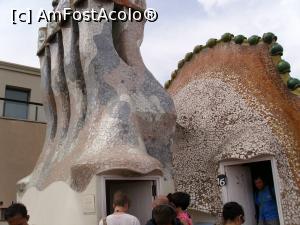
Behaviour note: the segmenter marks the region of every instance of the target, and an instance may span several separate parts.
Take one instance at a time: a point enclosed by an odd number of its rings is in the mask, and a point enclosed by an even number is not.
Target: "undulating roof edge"
[[[172,83],[172,81],[176,79],[179,71],[184,67],[185,63],[190,61],[194,56],[200,53],[203,49],[207,48],[211,48],[215,47],[218,43],[227,43],[231,42],[240,45],[247,45],[251,46],[256,45],[261,42],[263,42],[269,45],[269,53],[272,57],[273,61],[277,68],[277,70],[281,76],[281,77],[289,90],[296,95],[300,96],[300,80],[296,78],[290,77],[291,68],[290,64],[281,58],[283,54],[283,47],[277,43],[277,36],[270,32],[267,32],[261,37],[254,35],[247,39],[245,36],[241,35],[234,36],[234,35],[230,33],[226,33],[222,35],[220,40],[213,38],[209,39],[205,45],[197,45],[192,52],[187,53],[183,59],[178,62],[178,67],[172,74],[170,79],[165,84],[165,88],[168,89]],[[274,58],[277,56],[281,57],[279,61]]]

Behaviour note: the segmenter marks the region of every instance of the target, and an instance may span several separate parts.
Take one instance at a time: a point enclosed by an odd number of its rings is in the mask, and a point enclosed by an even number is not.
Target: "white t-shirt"
[[[113,214],[106,217],[107,225],[140,225],[140,223],[138,219],[134,216],[124,213],[122,214]],[[103,222],[103,220],[102,219],[99,223],[99,225],[104,225]]]

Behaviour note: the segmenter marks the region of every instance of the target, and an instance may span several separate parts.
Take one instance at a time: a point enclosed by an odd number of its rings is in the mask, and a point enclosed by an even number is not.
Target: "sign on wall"
[[[217,178],[218,186],[222,187],[225,186],[226,186],[227,182],[227,176],[223,174],[219,175]]]

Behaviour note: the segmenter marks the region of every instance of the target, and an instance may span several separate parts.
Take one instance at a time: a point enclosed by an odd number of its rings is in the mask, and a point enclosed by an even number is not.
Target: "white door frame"
[[[102,176],[98,176],[97,179],[97,186],[96,184],[97,190],[96,189],[97,197],[97,216],[98,222],[101,218],[101,216],[107,216],[106,195],[106,181],[110,180],[131,181],[155,181],[156,183],[157,192],[157,196],[159,196],[161,191],[162,181],[162,177],[158,176],[153,176],[133,177],[129,177],[113,175],[104,175]]]
[[[245,164],[259,162],[266,161],[270,161],[271,163],[273,180],[274,182],[274,186],[276,199],[280,222],[281,225],[284,225],[284,221],[282,208],[280,190],[279,173],[278,175],[277,163],[274,157],[272,156],[265,156],[267,157],[262,157],[246,160],[239,160],[221,161],[220,163],[219,170],[220,174],[225,174],[225,167],[227,166],[231,166]],[[222,195],[223,203],[224,203],[228,202],[227,193],[227,187],[223,185],[222,190]]]

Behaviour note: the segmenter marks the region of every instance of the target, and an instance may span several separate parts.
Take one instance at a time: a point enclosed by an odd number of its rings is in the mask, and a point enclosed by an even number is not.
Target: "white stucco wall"
[[[143,180],[148,179],[153,180],[157,179],[158,183],[158,194],[167,194],[174,191],[174,184],[172,179],[165,180],[163,177],[141,177],[130,177],[130,178],[115,176],[95,176],[92,180],[87,189],[82,193],[78,193],[74,191],[64,182],[56,182],[52,184],[44,190],[40,191],[35,188],[30,188],[23,193],[18,193],[18,201],[24,203],[27,207],[30,218],[29,224],[34,225],[98,225],[99,221],[104,215],[105,211],[103,198],[105,198],[105,179],[130,180]]]
[[[96,183],[94,179],[90,184],[86,191],[80,194],[73,191],[66,183],[62,182],[56,182],[51,185],[43,191],[39,191],[35,188],[31,188],[27,190],[25,194],[18,200],[25,204],[28,209],[28,212],[30,216],[30,225],[86,225],[94,225],[98,224],[96,212],[96,207],[92,208],[97,204],[90,199],[96,199]]]

